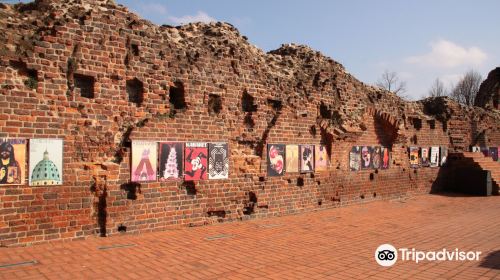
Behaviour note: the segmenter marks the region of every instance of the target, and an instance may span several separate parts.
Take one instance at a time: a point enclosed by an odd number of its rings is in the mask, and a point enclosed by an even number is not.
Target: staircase
[[[454,155],[460,158],[460,165],[469,167],[474,168],[478,168],[484,170],[490,171],[491,173],[492,184],[493,190],[499,190],[500,180],[500,162],[493,161],[492,157],[486,157],[481,153],[466,152],[462,152]]]

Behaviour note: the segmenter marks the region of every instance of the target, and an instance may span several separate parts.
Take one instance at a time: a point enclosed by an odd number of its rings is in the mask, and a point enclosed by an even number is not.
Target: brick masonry
[[[178,27],[154,25],[112,2],[92,0],[67,2],[42,0],[30,4],[0,5],[0,24],[2,48],[0,52],[0,137],[43,138],[64,138],[64,185],[46,187],[0,186],[0,241],[2,246],[24,245],[59,240],[81,239],[95,235],[111,235],[123,230],[136,233],[254,218],[283,215],[374,200],[402,197],[438,189],[446,176],[441,168],[409,169],[407,147],[412,146],[446,146],[452,151],[466,150],[469,145],[500,146],[500,111],[490,108],[464,107],[446,98],[427,99],[409,103],[393,94],[362,83],[345,71],[342,65],[305,46],[284,45],[268,54],[252,45],[228,23],[190,24]],[[220,141],[230,143],[230,178],[223,181],[129,183],[130,142],[136,139],[182,141]],[[326,172],[310,174],[288,174],[282,177],[266,177],[265,143],[325,144],[331,152],[331,163]],[[349,172],[347,155],[353,145],[380,145],[393,148],[391,169]],[[222,107],[215,106],[213,100],[222,100]]]

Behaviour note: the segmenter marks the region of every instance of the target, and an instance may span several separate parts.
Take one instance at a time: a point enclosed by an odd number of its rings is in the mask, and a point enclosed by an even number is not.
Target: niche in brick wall
[[[422,127],[422,120],[418,118],[412,118],[411,121],[413,125],[416,130],[420,130]]]
[[[169,92],[170,114],[172,116],[174,116],[177,112],[186,110],[187,109],[187,105],[185,101],[185,91],[183,83],[179,81],[176,81],[173,86],[170,87]]]
[[[221,96],[214,94],[209,94],[208,105],[208,111],[210,115],[218,115],[222,110],[222,100]]]
[[[80,93],[81,96],[87,98],[94,98],[94,87],[95,81],[94,77],[74,73],[74,80],[75,90]]]
[[[428,120],[427,122],[430,128],[431,129],[435,129],[435,120]]]
[[[25,85],[31,89],[36,89],[38,85],[38,78],[37,71],[33,69],[28,69],[28,68],[25,62],[13,60],[9,61],[10,66],[16,70],[19,76],[21,76],[25,78],[23,82]]]
[[[376,115],[375,114],[374,119],[376,128],[375,130],[377,137],[377,138],[382,145],[387,147],[391,147],[394,143],[396,140],[398,136],[398,127],[397,127],[386,119],[380,116]]]
[[[128,95],[129,101],[130,102],[135,103],[139,107],[142,103],[144,99],[144,87],[142,82],[136,78],[134,78],[134,79],[126,81],[126,91]]]
[[[258,107],[255,103],[255,98],[251,95],[245,90],[242,95],[241,99],[241,103],[242,109],[244,112],[256,112]]]

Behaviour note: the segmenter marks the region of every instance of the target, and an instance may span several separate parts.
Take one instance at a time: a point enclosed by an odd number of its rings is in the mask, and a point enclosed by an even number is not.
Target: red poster
[[[184,169],[185,167],[184,175],[185,173],[184,179],[187,181],[200,180],[204,180],[208,179],[207,164],[208,151],[208,147],[207,143],[189,142],[185,144],[185,148]]]

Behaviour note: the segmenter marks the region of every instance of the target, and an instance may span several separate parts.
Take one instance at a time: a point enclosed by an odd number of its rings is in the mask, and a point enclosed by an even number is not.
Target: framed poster
[[[489,148],[487,147],[480,147],[481,154],[482,152],[485,157],[489,157],[490,155]]]
[[[361,166],[361,150],[360,146],[353,146],[349,154],[349,167],[351,171],[356,171],[360,170]]]
[[[204,142],[185,142],[185,148],[184,169],[185,167],[184,176],[185,181],[206,180],[208,177],[208,173],[207,171],[208,167],[207,163],[208,155],[208,144]]]
[[[440,166],[445,166],[447,161],[448,152],[447,147],[440,147]]]
[[[381,165],[381,147],[379,146],[373,146],[372,149],[372,167],[375,169],[379,169]]]
[[[30,139],[29,150],[29,185],[32,186],[55,185],[61,185],[63,182],[63,139]]]
[[[383,169],[388,169],[390,165],[391,158],[390,155],[390,151],[388,147],[381,147],[381,153],[382,163],[380,168]]]
[[[495,161],[498,161],[499,157],[499,152],[498,147],[490,147],[489,150],[490,157]]]
[[[0,164],[0,186],[9,185],[20,185],[24,184],[25,180],[26,172],[26,157],[27,139],[16,139],[12,138],[10,139],[0,139],[0,155],[1,159]]]
[[[132,152],[131,175],[131,182],[148,182],[157,180],[157,143],[152,141],[134,140],[132,142]]]
[[[471,152],[473,152],[477,153],[481,152],[481,150],[479,146],[472,146],[471,148]]]
[[[285,150],[286,158],[286,162],[285,167],[286,167],[285,171],[288,173],[292,173],[299,172],[299,146],[297,145],[286,145],[286,152]]]
[[[310,172],[314,172],[314,162],[315,164],[314,157],[314,145],[299,145],[299,150],[300,168],[300,172],[304,172],[305,173]]]
[[[160,156],[159,171],[159,181],[179,180],[183,178],[183,160],[184,144],[179,142],[160,142],[160,151],[159,158]]]
[[[328,162],[329,162],[326,146],[322,145],[316,145],[315,148],[315,157],[314,155],[315,161],[315,170],[318,171],[326,171],[328,166]]]
[[[421,150],[421,166],[424,167],[428,167],[430,166],[429,155],[429,148],[427,147],[422,147]]]
[[[229,152],[227,143],[209,143],[209,164],[208,173],[209,179],[227,179],[229,174]]]
[[[267,172],[268,176],[280,176],[284,175],[285,167],[286,149],[284,144],[267,144]]]
[[[434,147],[430,147],[430,167],[437,167],[439,166],[440,154],[440,150],[438,146],[432,146]]]
[[[410,167],[414,168],[418,168],[420,164],[419,149],[418,147],[409,147],[410,166]]]
[[[368,146],[362,146],[361,149],[361,169],[370,169],[373,167],[372,160],[372,147]]]

